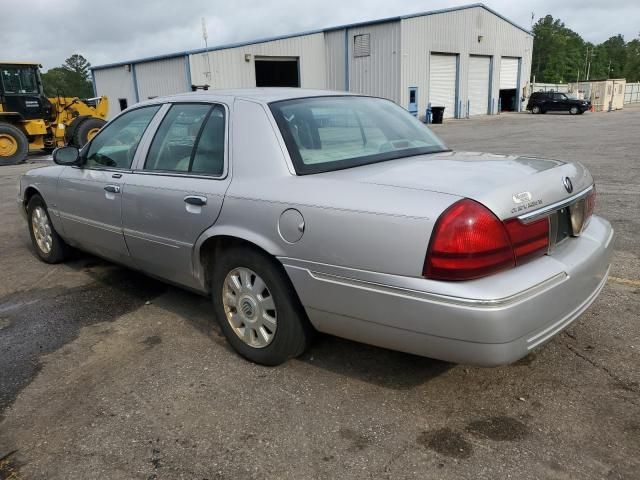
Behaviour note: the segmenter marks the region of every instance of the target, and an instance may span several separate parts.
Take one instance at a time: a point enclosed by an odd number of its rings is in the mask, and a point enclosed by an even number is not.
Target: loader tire
[[[80,149],[97,134],[97,132],[107,123],[104,120],[96,118],[87,118],[78,125],[73,135],[72,144]]]
[[[21,163],[26,160],[29,149],[29,143],[27,137],[20,129],[13,125],[8,123],[0,123],[0,165],[13,165]]]

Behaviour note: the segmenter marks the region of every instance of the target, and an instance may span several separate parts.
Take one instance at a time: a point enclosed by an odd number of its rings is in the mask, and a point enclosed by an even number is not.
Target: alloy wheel
[[[222,300],[226,318],[236,335],[246,344],[254,348],[264,348],[272,342],[277,328],[277,310],[271,292],[263,279],[253,271],[244,267],[237,267],[230,271],[225,278],[222,294]]]
[[[31,222],[35,240],[38,247],[45,255],[50,253],[53,245],[52,229],[47,215],[43,207],[38,206],[32,211]]]

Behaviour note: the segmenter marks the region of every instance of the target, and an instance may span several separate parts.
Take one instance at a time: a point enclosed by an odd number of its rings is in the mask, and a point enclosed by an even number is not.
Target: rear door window
[[[221,105],[199,104],[174,104],[164,118],[153,140],[144,166],[144,170],[178,173],[194,173],[218,176],[222,174],[224,169],[225,121],[225,111]]]

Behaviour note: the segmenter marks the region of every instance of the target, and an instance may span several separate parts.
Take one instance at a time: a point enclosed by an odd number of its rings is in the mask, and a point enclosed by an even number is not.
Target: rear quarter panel
[[[459,198],[453,195],[382,185],[366,184],[342,180],[338,174],[297,176],[293,174],[285,147],[265,106],[254,102],[240,100],[235,102],[232,123],[232,178],[217,224],[207,230],[198,243],[217,235],[231,235],[251,241],[275,256],[299,259],[325,264],[399,275],[420,276],[432,228],[440,213]],[[279,233],[280,216],[288,209],[298,209],[304,220],[304,232],[301,239],[294,243],[286,241]]]

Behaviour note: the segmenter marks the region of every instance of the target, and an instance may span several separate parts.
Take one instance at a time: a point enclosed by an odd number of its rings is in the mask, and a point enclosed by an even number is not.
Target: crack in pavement
[[[600,365],[579,351],[574,347],[568,343],[565,343],[566,346],[573,354],[582,359],[596,368],[603,371],[619,385],[623,389],[630,392],[635,393],[640,393],[640,388],[636,382],[626,380],[621,378],[610,370],[606,366]],[[631,401],[635,406],[635,402]]]

